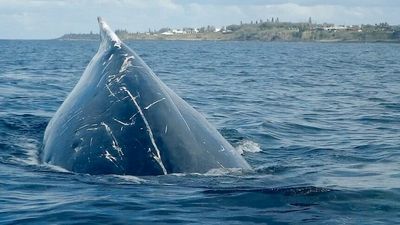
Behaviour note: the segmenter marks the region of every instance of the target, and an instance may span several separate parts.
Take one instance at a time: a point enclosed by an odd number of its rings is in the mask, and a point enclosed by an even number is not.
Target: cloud
[[[400,1],[390,0],[362,0],[364,1],[356,0],[245,0],[201,0],[203,1],[195,0],[176,0],[177,3],[182,4],[198,3],[208,5],[277,5],[291,3],[303,6],[326,5],[334,5],[356,7],[356,6],[369,7],[400,7]]]
[[[221,25],[233,23],[239,23],[240,20],[247,21],[279,17],[281,21],[302,22],[307,21],[310,16],[313,20],[321,23],[326,22],[330,22],[344,24],[358,24],[377,23],[387,21],[393,23],[399,23],[399,16],[392,15],[388,12],[388,8],[383,7],[347,6],[332,4],[314,4],[316,5],[301,4],[289,2],[290,3],[272,4],[239,4],[235,5],[229,4],[210,4],[188,3],[183,6],[185,10],[192,21],[201,21],[210,24]],[[205,14],[208,20],[203,19]],[[301,1],[293,1],[296,2],[303,2]]]
[[[260,19],[265,20],[272,17],[279,17],[281,21],[291,21],[295,22],[306,21],[311,16],[316,22],[331,22],[339,24],[354,24],[387,22],[394,24],[400,24],[400,1],[383,0],[379,1],[373,0],[358,1],[352,0],[323,0],[250,0],[246,1],[240,0],[205,0],[201,1],[187,0],[22,0],[18,1],[0,0],[0,25],[3,29],[0,33],[0,38],[54,38],[69,32],[81,33],[97,30],[96,16],[102,16],[115,28],[122,28],[132,31],[145,31],[149,29],[158,29],[164,27],[179,27],[213,25],[219,26]]]

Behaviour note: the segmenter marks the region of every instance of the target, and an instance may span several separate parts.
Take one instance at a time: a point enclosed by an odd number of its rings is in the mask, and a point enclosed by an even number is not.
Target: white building
[[[174,34],[170,31],[167,31],[160,34],[164,35],[172,35]]]

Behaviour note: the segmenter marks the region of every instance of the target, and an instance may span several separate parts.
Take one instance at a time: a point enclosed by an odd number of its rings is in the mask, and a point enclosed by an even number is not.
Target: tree
[[[162,28],[160,29],[159,29],[158,33],[163,33],[171,30],[169,29],[171,28]]]
[[[230,25],[226,27],[226,30],[229,30],[234,32],[235,31],[239,30],[240,28],[240,26],[238,25]]]

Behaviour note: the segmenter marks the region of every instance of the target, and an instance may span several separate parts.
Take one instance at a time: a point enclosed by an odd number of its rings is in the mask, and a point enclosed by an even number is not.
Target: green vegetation
[[[231,25],[217,29],[213,26],[197,28],[187,28],[177,29],[163,28],[157,31],[131,33],[126,30],[116,30],[116,34],[123,40],[233,40],[246,41],[250,40],[265,41],[287,41],[332,42],[400,42],[400,26],[392,26],[386,23],[371,25],[336,26],[333,24],[313,24],[310,17],[308,23],[302,23],[280,22],[278,18],[273,18],[264,22],[261,20],[248,23],[241,22],[240,25]],[[91,34],[67,34],[59,38],[62,40],[98,40],[98,34],[89,33]]]
[[[59,38],[57,39],[64,40],[97,40],[99,39],[99,35],[91,32],[88,34],[73,34],[75,33],[66,34]]]

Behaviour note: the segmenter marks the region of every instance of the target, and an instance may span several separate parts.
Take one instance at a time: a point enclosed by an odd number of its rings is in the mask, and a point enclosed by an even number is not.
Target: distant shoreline
[[[165,42],[172,41],[185,41],[189,42],[198,41],[215,41],[222,42],[226,41],[243,42],[275,42],[298,43],[396,43],[400,44],[400,40],[393,40],[389,39],[383,40],[365,40],[367,41],[359,40],[339,40],[341,39],[333,40],[277,40],[271,41],[259,40],[253,39],[255,40],[246,40],[224,39],[182,39],[178,38],[172,39],[149,39],[145,38],[141,39],[140,38],[136,38],[134,39],[121,39],[124,41],[167,41]],[[78,39],[60,38],[52,39],[50,40],[67,41],[72,41],[70,42],[79,41],[100,41],[100,37],[96,39]]]
[[[131,33],[125,30],[116,30],[116,34],[123,40],[162,40],[173,41],[177,40],[182,41],[253,41],[276,42],[309,42],[332,43],[345,42],[354,43],[358,42],[363,43],[373,43],[377,42],[392,43],[400,43],[400,26],[392,26],[386,23],[371,25],[367,25],[337,26],[333,24],[323,24],[303,23],[275,22],[264,22],[260,21],[237,25],[231,25],[217,29],[212,26],[198,28],[188,28],[176,29],[164,28],[157,31],[151,31],[143,33]],[[60,37],[56,40],[99,40],[99,34],[90,33],[88,34],[66,34]]]

